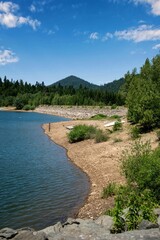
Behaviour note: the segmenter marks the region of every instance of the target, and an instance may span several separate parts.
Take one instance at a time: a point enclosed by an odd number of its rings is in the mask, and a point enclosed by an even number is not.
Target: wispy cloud
[[[40,26],[41,22],[36,19],[33,19],[30,17],[29,16],[25,17],[21,16],[18,14],[16,14],[19,9],[19,5],[11,2],[0,2],[0,24],[8,28],[15,28],[19,26],[26,25],[27,25],[31,26],[35,31],[36,29],[36,28]]]
[[[89,37],[89,39],[94,40],[98,40],[99,38],[99,33],[97,32],[92,32]]]
[[[6,65],[11,63],[15,63],[19,61],[19,58],[14,54],[16,53],[14,53],[10,50],[0,50],[0,65]]]
[[[35,5],[33,4],[31,4],[31,7],[30,5],[29,10],[32,12],[36,12],[36,10],[37,10]]]
[[[131,0],[136,4],[148,4],[151,8],[151,12],[154,16],[155,15],[159,16],[160,14],[160,0]]]
[[[154,40],[160,40],[160,28],[155,28],[151,25],[142,25],[136,28],[129,29],[121,31],[116,31],[114,35],[119,39],[127,40],[131,40],[135,42],[149,41]]]
[[[160,44],[158,44],[154,46],[153,47],[152,49],[156,50],[160,50]]]
[[[109,39],[113,38],[113,34],[112,34],[108,32],[102,37],[102,41],[104,41],[104,42],[108,40]]]

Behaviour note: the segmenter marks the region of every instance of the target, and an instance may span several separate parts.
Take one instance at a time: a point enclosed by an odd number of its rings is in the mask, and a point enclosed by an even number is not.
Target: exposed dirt
[[[95,143],[94,140],[87,140],[80,142],[72,144],[68,142],[67,133],[70,131],[66,128],[69,126],[74,126],[80,124],[94,125],[106,131],[106,127],[103,127],[107,121],[102,120],[98,121],[92,120],[76,120],[67,122],[51,123],[49,132],[49,123],[43,126],[46,134],[56,143],[66,148],[67,152],[69,158],[89,176],[91,182],[91,186],[90,193],[86,202],[83,207],[79,210],[78,217],[85,218],[95,218],[101,215],[107,209],[113,205],[113,198],[106,199],[102,199],[101,197],[103,189],[109,182],[125,183],[125,180],[122,176],[120,172],[120,164],[122,156],[124,150],[130,149],[134,141],[130,138],[130,126],[124,115],[122,120],[125,120],[122,131],[118,131],[110,134],[110,139],[106,142],[99,143]],[[155,132],[151,132],[142,136],[141,140],[145,141],[149,140],[154,148],[158,145]]]

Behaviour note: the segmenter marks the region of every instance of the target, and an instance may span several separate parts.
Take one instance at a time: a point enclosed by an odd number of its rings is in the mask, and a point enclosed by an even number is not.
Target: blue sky
[[[160,50],[160,0],[26,0],[16,0],[12,1],[0,1],[0,76],[4,78],[5,74],[9,79],[13,78],[15,80],[20,79],[32,83],[45,81],[46,86],[70,75],[75,75],[93,83],[100,85],[121,78],[128,70],[131,71],[135,66],[139,70],[146,58],[152,59]]]

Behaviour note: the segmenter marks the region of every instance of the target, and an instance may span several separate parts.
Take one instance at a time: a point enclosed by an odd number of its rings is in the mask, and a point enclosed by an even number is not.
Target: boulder
[[[17,235],[19,233],[17,231],[10,228],[4,228],[0,230],[0,238],[5,239],[10,239]]]

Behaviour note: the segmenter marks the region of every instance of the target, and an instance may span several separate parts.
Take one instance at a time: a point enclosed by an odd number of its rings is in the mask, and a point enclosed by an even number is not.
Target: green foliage
[[[158,130],[156,131],[157,139],[159,142],[160,140],[160,130]]]
[[[93,116],[89,119],[94,120],[102,120],[107,118],[107,115],[102,114],[98,114]]]
[[[37,81],[35,85],[28,84],[26,81],[25,84],[22,80],[18,81],[10,81],[5,77],[3,81],[0,77],[0,106],[7,106],[11,105],[12,106],[16,105],[17,109],[22,109],[26,105],[32,105],[36,106],[41,105],[68,105],[70,106],[75,105],[79,106],[80,105],[85,105],[91,106],[98,105],[103,106],[111,104],[122,105],[124,104],[124,100],[119,93],[114,93],[106,91],[106,88],[95,86],[85,81],[83,82],[89,84],[85,85],[81,84],[76,86],[76,82],[74,78],[71,78],[74,85],[66,85],[62,86],[60,83],[53,85],[49,86],[45,86],[43,81],[40,85]]]
[[[69,142],[72,143],[82,141],[88,139],[95,139],[96,144],[97,143],[107,141],[109,137],[108,138],[108,134],[104,132],[100,129],[96,128],[98,127],[83,125],[78,125],[74,127],[73,130],[70,131],[68,135]]]
[[[131,128],[131,133],[130,131],[131,137],[132,139],[136,139],[140,137],[140,129],[136,126],[135,126]]]
[[[159,191],[160,193],[160,148],[158,148],[154,151],[151,151],[151,147],[149,143],[148,142],[144,143],[137,141],[132,149],[131,153],[126,152],[123,157],[122,164],[122,171],[127,180],[128,184],[133,184],[135,185],[141,190],[149,189],[153,195],[158,199],[156,200],[160,200]]]
[[[101,129],[97,129],[95,135],[95,142],[98,143],[107,141],[109,138],[108,134],[107,133],[102,131]]]
[[[122,90],[122,95],[124,94],[126,97],[126,103],[128,107],[128,120],[135,124],[139,124],[144,132],[160,126],[160,69],[160,55],[158,55],[152,60],[152,64],[147,58],[141,69],[140,74],[135,73],[130,74],[130,73],[126,74],[125,79],[125,83]]]
[[[122,123],[120,121],[116,121],[114,124],[113,129],[113,131],[117,131],[122,129]]]
[[[95,134],[97,129],[93,126],[82,125],[78,125],[74,127],[73,130],[70,131],[68,135],[69,141],[71,143],[77,142],[88,139],[93,138],[94,138]]]
[[[132,230],[137,228],[143,219],[147,220],[151,222],[156,223],[156,217],[153,210],[157,205],[160,201],[159,193],[160,191],[160,147],[153,151],[151,149],[150,142],[142,143],[140,140],[135,143],[130,152],[125,152],[123,156],[122,163],[122,171],[126,179],[127,185],[123,186],[116,187],[116,190],[110,186],[106,190],[107,194],[116,193],[115,202],[114,208],[107,212],[113,217],[114,221],[114,226],[111,232],[117,233],[126,230]]]
[[[107,198],[113,196],[117,193],[117,186],[115,182],[113,182],[109,183],[106,187],[103,188],[102,198]]]
[[[114,103],[111,107],[111,109],[116,109],[117,107],[116,103],[115,105]]]
[[[15,106],[17,110],[19,110],[23,109],[24,105],[25,105],[22,99],[20,98],[16,98],[14,103],[14,107]]]

